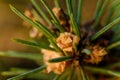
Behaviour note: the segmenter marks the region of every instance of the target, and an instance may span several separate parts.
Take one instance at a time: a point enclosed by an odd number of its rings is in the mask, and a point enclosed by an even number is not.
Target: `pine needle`
[[[116,19],[115,20],[104,27],[93,35],[92,35],[90,39],[91,39],[91,41],[95,40],[97,38],[105,32],[116,25],[116,24],[120,22],[120,17]]]
[[[115,42],[111,44],[109,46],[108,45],[106,49],[109,50],[116,47],[120,46],[120,41],[116,41],[118,42]]]
[[[99,12],[97,17],[92,27],[93,28],[95,29],[99,24],[103,14],[104,13],[107,6],[110,0],[105,0],[103,5],[101,9],[100,8],[100,12]]]
[[[64,32],[64,31],[63,27],[62,27],[57,19],[52,11],[48,5],[44,0],[40,0],[45,7],[46,8],[53,19],[54,21],[57,25],[56,27],[58,28],[60,32]]]
[[[56,7],[60,8],[59,0],[54,0],[54,2]]]
[[[78,5],[77,16],[77,22],[78,26],[80,26],[81,20],[82,8],[82,0],[80,0],[78,1]]]
[[[54,80],[58,80],[59,76],[60,75],[56,75],[53,79]]]
[[[55,63],[59,62],[72,60],[74,58],[71,56],[64,56],[62,57],[51,59],[47,62]]]
[[[47,15],[46,15],[44,11],[43,13],[43,11],[40,7],[36,1],[37,0],[31,0],[32,3],[41,15],[47,22],[49,24],[51,24],[51,22]]]
[[[74,33],[79,36],[80,36],[80,31],[79,27],[78,27],[74,16],[72,11],[71,0],[66,0],[67,7],[69,16],[70,16],[70,20],[72,24],[72,28]]]
[[[47,67],[44,65],[40,67],[27,72],[14,77],[7,79],[8,80],[18,80],[30,75],[34,74],[41,71]]]
[[[105,68],[113,68],[111,69],[116,68],[120,67],[120,62],[115,62],[115,63],[105,66]]]
[[[107,16],[106,21],[106,25],[111,21],[111,17],[115,12],[116,7],[118,7],[120,3],[120,1],[118,0],[114,0],[112,3]]]
[[[48,44],[47,46],[42,44],[40,44],[34,41],[35,42],[31,41],[24,40],[18,39],[13,39],[15,42],[29,46],[34,47],[39,49],[44,48],[42,49],[54,50],[53,48],[48,47]]]
[[[92,71],[91,72],[96,74],[97,73],[107,75],[115,76],[116,77],[120,77],[120,72],[113,71],[101,68],[94,67],[86,66],[85,69],[90,70],[88,71]]]
[[[42,21],[43,19],[42,18],[35,9],[32,9],[31,11],[32,13],[38,21]]]
[[[51,40],[55,40],[55,37],[53,33],[47,28],[39,22],[38,21],[34,21],[25,16],[25,15],[16,8],[11,5],[10,6],[11,10],[15,13],[25,21],[29,23],[34,27],[38,29],[40,31],[48,38]]]
[[[80,64],[79,67],[82,79],[83,80],[89,80],[86,73],[82,64]]]
[[[98,0],[97,3],[96,9],[93,17],[93,20],[96,20],[100,11],[102,4],[102,0]]]
[[[63,55],[66,55],[57,45],[54,41],[50,40],[49,41],[53,47],[56,51]]]
[[[5,52],[0,52],[0,56],[8,57],[21,58],[33,60],[37,61],[41,61],[43,58],[42,57],[43,55],[39,53],[39,54],[25,53],[18,52],[12,51],[9,51]],[[26,55],[27,55],[27,56],[26,57]]]
[[[77,0],[71,0],[72,2],[72,8],[73,14],[76,19],[77,16],[77,5],[76,4]]]

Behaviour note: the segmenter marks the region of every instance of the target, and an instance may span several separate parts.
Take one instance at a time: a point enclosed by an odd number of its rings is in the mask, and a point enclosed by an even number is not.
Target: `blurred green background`
[[[26,52],[26,51],[29,52],[33,50],[33,48],[22,45],[16,43],[11,39],[15,38],[19,38],[23,39],[28,38],[28,29],[22,25],[22,23],[23,21],[16,15],[10,10],[9,5],[10,4],[14,5],[19,8],[19,9],[23,11],[26,7],[29,2],[29,0],[0,0],[0,51],[11,51]],[[20,59],[5,57],[0,57],[0,63],[2,63],[0,64],[4,63],[4,67],[9,67],[13,66],[11,67],[22,65],[20,64],[24,64],[27,63],[22,61],[24,60]],[[0,67],[1,66],[2,66],[1,64]]]
[[[27,29],[28,28],[23,27],[22,22],[22,20],[11,11],[9,7],[9,4],[12,4],[19,8],[19,9],[24,10],[27,4],[27,1],[25,0],[0,0],[0,51],[15,50],[21,51],[26,49],[28,48],[22,45],[19,45],[13,42],[12,39],[14,37],[23,38],[28,36]]]

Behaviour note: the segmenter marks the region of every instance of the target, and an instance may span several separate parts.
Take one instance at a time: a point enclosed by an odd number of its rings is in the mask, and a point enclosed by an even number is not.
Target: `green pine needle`
[[[115,0],[110,4],[112,5],[111,8],[115,8],[116,7],[120,4],[120,0]]]
[[[8,80],[18,80],[30,75],[34,74],[41,71],[47,67],[44,65],[40,67],[27,72],[14,77],[7,79]]]
[[[120,22],[120,17],[116,19],[115,20],[104,27],[93,35],[91,37],[91,41],[95,40],[97,38],[105,32],[116,25],[116,24]]]
[[[120,62],[116,62],[112,64],[106,66],[105,68],[110,68],[111,69],[120,67]]]
[[[72,60],[74,58],[71,56],[64,56],[62,57],[51,59],[47,62],[55,63],[59,62]]]
[[[51,24],[51,21],[50,20],[45,13],[44,11],[43,13],[43,11],[40,7],[36,1],[37,0],[31,0],[32,3],[41,15],[47,22],[49,24]]]
[[[24,73],[28,71],[27,69],[14,68],[10,68],[10,70],[9,71],[5,71],[1,72],[1,75],[4,76],[13,76],[18,75]]]
[[[30,41],[18,39],[13,39],[15,42],[29,46],[34,47],[39,49],[44,48],[42,49],[54,50],[54,49],[42,44],[40,44],[34,41]]]
[[[115,76],[116,77],[120,77],[120,72],[113,71],[101,68],[94,67],[86,66],[85,69],[90,70],[88,71],[92,71],[91,72],[96,74],[97,73],[107,75]]]
[[[77,16],[77,9],[76,0],[71,0],[72,4],[72,8],[73,14],[76,19]]]
[[[78,46],[74,41],[73,43],[73,47],[76,55],[80,55],[77,53],[77,46]]]
[[[57,19],[52,11],[48,5],[44,0],[40,0],[45,7],[46,8],[53,19],[54,21],[57,25],[56,27],[61,31],[59,32],[64,32],[65,31],[63,27],[62,27]]]
[[[59,0],[54,0],[54,2],[56,7],[60,8]]]
[[[106,25],[110,23],[111,19],[111,17],[113,14],[114,13],[113,8],[110,8],[110,9],[107,15],[106,21]]]
[[[72,80],[73,75],[75,68],[74,67],[70,69],[72,70],[70,71],[66,80]]]
[[[29,23],[34,27],[38,29],[40,31],[48,38],[51,40],[55,40],[55,37],[53,33],[47,28],[39,22],[35,21],[32,20],[27,17],[21,12],[16,8],[11,5],[10,6],[11,10],[15,13],[25,21]]]
[[[93,28],[95,29],[99,24],[103,14],[104,13],[107,6],[110,0],[105,0],[103,5],[101,9],[100,8],[100,12],[99,12],[97,17],[92,27]]]
[[[109,45],[106,49],[109,50],[116,47],[120,46],[120,41],[116,41],[118,42],[115,42]]]
[[[55,74],[51,73],[53,74],[49,73],[51,74],[47,74],[42,71],[41,71],[37,73],[33,73],[32,75],[26,76],[25,77],[25,80],[27,79],[27,80],[29,79],[32,80],[30,79],[35,80],[53,80]],[[9,70],[1,72],[1,75],[4,76],[14,76],[19,75],[23,73],[25,73],[29,71],[30,71],[30,69],[20,68],[13,67],[9,69]],[[22,79],[17,79],[18,80],[23,80],[24,78]],[[2,78],[2,80],[3,80],[3,79]],[[15,79],[15,80],[16,80],[16,79]]]
[[[54,41],[56,37],[55,36],[50,30],[40,23],[41,22],[36,21],[35,24],[38,26],[36,28],[42,32],[45,36],[51,40],[53,40]]]
[[[83,80],[89,80],[87,75],[82,64],[80,65],[79,66],[80,71],[82,79]]]
[[[81,21],[82,8],[82,1],[84,0],[80,0],[78,1],[78,5],[77,16],[77,21],[78,27],[80,25]]]
[[[66,0],[67,7],[69,16],[70,16],[70,20],[72,24],[72,28],[74,33],[79,36],[80,36],[80,31],[79,27],[78,27],[74,16],[72,11],[71,0]]]
[[[56,75],[53,79],[54,80],[58,80],[59,76],[60,75]]]
[[[76,23],[73,13],[71,13],[70,16],[71,21],[73,28],[73,30],[76,35],[80,35],[79,29]]]
[[[66,55],[57,45],[56,43],[50,40],[49,41],[56,51],[63,55]]]
[[[65,69],[63,73],[60,75],[59,76],[58,80],[67,80],[68,76],[69,78],[69,74],[70,74],[73,67],[73,66],[70,65],[69,67]]]
[[[97,3],[96,9],[93,17],[93,20],[96,20],[100,11],[102,4],[102,0],[98,0]]]
[[[39,53],[39,54],[26,53],[22,53],[13,51],[8,51],[6,52],[0,52],[0,56],[8,57],[21,58],[33,60],[37,61],[41,61],[43,59],[43,55]],[[26,55],[27,55],[27,56],[26,57]]]
[[[42,18],[35,9],[33,9],[31,10],[32,14],[36,17],[34,18],[37,18],[37,20],[42,21],[43,19]]]
[[[111,21],[111,17],[115,12],[116,7],[118,7],[120,3],[120,1],[118,0],[114,0],[111,5],[111,6],[107,15],[106,21],[106,25]]]

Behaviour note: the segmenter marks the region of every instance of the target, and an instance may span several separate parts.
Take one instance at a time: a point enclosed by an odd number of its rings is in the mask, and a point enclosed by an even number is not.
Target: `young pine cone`
[[[63,33],[60,33],[60,35],[57,39],[57,43],[58,47],[61,47],[59,48],[66,52],[71,53],[75,52],[74,51],[73,42],[77,44],[79,43],[80,39],[79,37],[67,32]]]
[[[49,63],[48,60],[56,58],[63,56],[58,53],[57,52],[43,49],[42,50],[43,55],[44,53],[43,60],[44,58],[44,62],[47,66],[47,70],[46,68],[47,73],[48,73],[52,71],[57,74],[61,74],[65,69],[67,65],[67,62],[63,61],[64,62],[53,63]]]
[[[84,61],[88,63],[97,64],[103,60],[103,58],[107,53],[107,51],[102,47],[98,45],[94,45],[96,46],[91,47],[91,54],[90,54],[88,59],[85,58]]]

